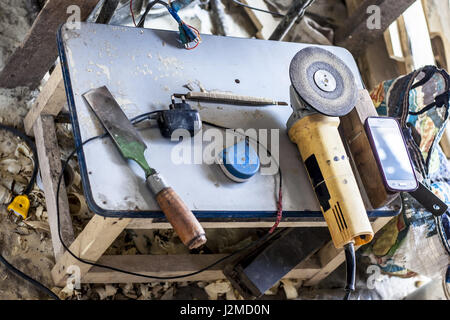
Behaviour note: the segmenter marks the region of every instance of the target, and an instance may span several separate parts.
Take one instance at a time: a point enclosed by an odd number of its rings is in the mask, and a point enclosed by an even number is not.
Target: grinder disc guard
[[[339,117],[344,116],[350,112],[355,106],[357,99],[357,88],[353,74],[344,62],[336,56],[327,50],[316,47],[308,47],[298,52],[293,59],[291,63],[289,73],[292,85],[299,97],[311,108],[320,113],[328,116]]]

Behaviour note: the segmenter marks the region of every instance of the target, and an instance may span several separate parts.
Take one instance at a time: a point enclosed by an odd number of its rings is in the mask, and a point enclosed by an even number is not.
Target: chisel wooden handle
[[[156,199],[160,207],[164,213],[167,219],[183,243],[190,249],[197,248],[206,243],[207,239],[206,238],[204,229],[191,211],[171,187],[167,187],[160,176],[158,174],[147,177],[147,184],[156,196]]]

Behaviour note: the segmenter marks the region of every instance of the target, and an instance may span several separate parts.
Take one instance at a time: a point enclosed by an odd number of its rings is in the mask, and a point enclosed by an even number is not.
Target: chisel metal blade
[[[115,143],[124,158],[136,161],[144,170],[147,176],[153,173],[155,171],[150,168],[144,156],[144,153],[147,147],[138,132],[123,111],[106,86],[103,86],[86,92],[83,96]]]

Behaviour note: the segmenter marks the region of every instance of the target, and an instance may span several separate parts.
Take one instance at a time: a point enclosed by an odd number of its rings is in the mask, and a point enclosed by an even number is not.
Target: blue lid
[[[245,180],[250,178],[256,174],[259,170],[260,166],[260,161],[257,153],[249,144],[246,140],[240,142],[223,150],[220,155],[223,161],[223,164],[226,170],[233,176],[239,179]]]

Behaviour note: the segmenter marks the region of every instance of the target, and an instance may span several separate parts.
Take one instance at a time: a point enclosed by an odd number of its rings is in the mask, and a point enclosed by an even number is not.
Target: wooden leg
[[[312,286],[317,284],[325,278],[345,261],[345,254],[343,249],[336,249],[331,241],[322,248],[315,256],[319,259],[321,267],[320,271],[315,274],[315,275],[305,282],[304,286]],[[378,218],[372,225],[374,232],[376,233],[388,223],[392,218],[388,217],[389,218]],[[356,250],[360,249],[356,246]]]
[[[131,220],[127,218],[105,218],[98,215],[95,215],[80,234],[75,240],[70,247],[70,250],[78,257],[91,262],[97,262],[104,253],[114,241],[127,226]],[[81,279],[87,274],[92,267],[91,265],[82,263],[67,252],[66,252],[57,262],[52,271],[52,276],[54,281],[57,286],[65,286],[65,282],[69,275],[66,270],[71,266],[79,266]]]
[[[44,187],[49,223],[50,227],[55,258],[57,259],[64,253],[64,249],[60,241],[58,233],[57,216],[56,205],[57,201],[56,194],[59,174],[62,170],[61,159],[60,153],[57,141],[53,117],[41,115],[37,119],[33,127],[36,138],[36,144],[39,161],[40,172]],[[67,196],[64,181],[62,181],[60,190],[59,203],[60,210],[61,232],[64,242],[69,245],[74,239],[74,235]]]
[[[35,122],[41,114],[57,116],[66,102],[66,97],[61,67],[58,65],[44,86],[33,106],[24,119],[24,125],[26,133],[30,136],[33,132],[33,127]]]
[[[94,216],[86,227],[71,246],[71,250],[76,255],[86,260],[137,273],[162,277],[181,275],[196,271],[226,256],[222,254],[202,255],[135,255],[113,256],[101,256],[122,231],[128,227],[132,219],[117,219]],[[135,276],[81,263],[66,252],[64,256],[60,259],[52,271],[52,276],[57,286],[64,286],[68,276],[67,270],[72,264],[80,267],[81,283],[146,283],[161,280]],[[338,267],[344,260],[343,250],[336,250],[331,241],[310,258],[299,265],[283,278],[287,278],[307,280],[305,286],[316,285]],[[165,280],[163,281],[212,281],[226,278],[222,271],[224,262],[200,274],[181,279]],[[379,218],[373,224],[374,231],[377,232],[392,219],[390,218]]]

